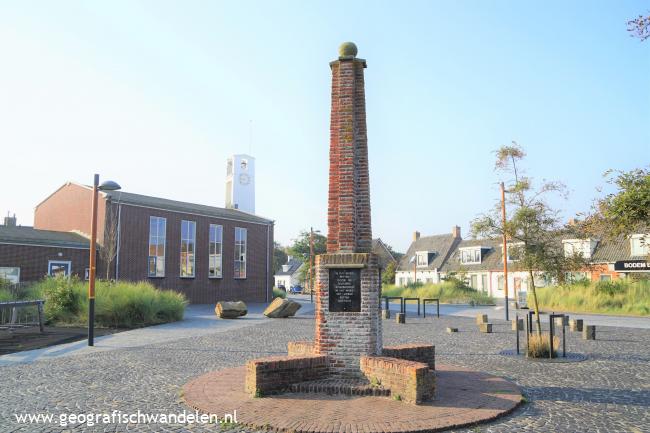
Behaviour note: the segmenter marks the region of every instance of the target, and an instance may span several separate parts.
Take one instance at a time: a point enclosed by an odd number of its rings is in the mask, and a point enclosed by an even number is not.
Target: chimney
[[[415,241],[419,240],[420,236],[420,232],[419,231],[415,231],[413,234],[413,241]]]
[[[8,227],[16,227],[17,223],[17,220],[15,214],[14,214],[12,218],[8,213],[6,217],[4,217],[4,225]]]
[[[461,238],[461,228],[457,225],[452,228],[452,235],[453,237],[458,239]]]

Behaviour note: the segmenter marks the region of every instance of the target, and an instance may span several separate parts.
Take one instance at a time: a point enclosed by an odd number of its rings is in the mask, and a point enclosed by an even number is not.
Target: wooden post
[[[313,227],[310,227],[310,235],[309,242],[310,246],[309,263],[309,276],[310,294],[310,298],[312,304],[313,302],[313,293],[314,289],[313,272],[313,251],[314,253],[313,246]]]
[[[93,186],[92,199],[91,230],[89,268],[89,281],[88,292],[89,304],[88,327],[88,346],[94,346],[94,317],[96,262],[96,248],[97,226],[97,218],[99,175],[95,173]]]

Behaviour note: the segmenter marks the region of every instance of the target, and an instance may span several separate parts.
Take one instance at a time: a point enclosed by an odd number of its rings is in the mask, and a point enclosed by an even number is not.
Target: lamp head
[[[121,186],[117,183],[113,181],[108,180],[99,185],[98,189],[102,191],[111,191],[120,190]]]

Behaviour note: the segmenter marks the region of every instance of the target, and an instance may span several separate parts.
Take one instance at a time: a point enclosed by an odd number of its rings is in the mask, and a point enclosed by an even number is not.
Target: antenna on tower
[[[252,155],[252,119],[250,119],[249,122],[249,155]]]

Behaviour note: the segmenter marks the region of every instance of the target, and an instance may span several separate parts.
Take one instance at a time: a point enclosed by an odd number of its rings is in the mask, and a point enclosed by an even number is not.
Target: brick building
[[[171,289],[184,293],[192,303],[212,303],[219,300],[240,300],[261,302],[269,300],[273,279],[271,268],[274,221],[241,211],[194,204],[118,191],[99,193],[98,212],[98,241],[102,248],[115,250],[112,259],[98,258],[98,277],[150,282],[160,288]],[[74,183],[66,183],[38,205],[35,210],[34,227],[38,233],[57,232],[87,240],[90,231],[92,188]],[[39,275],[47,273],[45,268]]]
[[[89,258],[89,241],[79,234],[35,229],[31,227],[17,226],[13,224],[0,225],[0,277],[14,283],[39,280],[46,275],[54,275],[60,273],[68,275],[76,275],[80,278],[85,278],[87,274]]]

